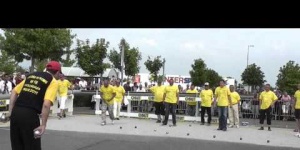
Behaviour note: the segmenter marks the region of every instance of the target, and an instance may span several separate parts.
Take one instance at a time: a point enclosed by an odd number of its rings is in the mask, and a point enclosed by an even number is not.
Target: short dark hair
[[[266,86],[270,86],[270,84],[266,84]]]
[[[225,83],[226,82],[224,79],[220,80],[221,83],[221,81]]]

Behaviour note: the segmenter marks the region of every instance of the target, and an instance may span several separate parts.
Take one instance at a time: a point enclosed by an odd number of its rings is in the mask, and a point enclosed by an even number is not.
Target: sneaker
[[[161,120],[157,120],[156,123],[161,123]]]
[[[219,130],[223,130],[220,128],[216,129]]]
[[[167,123],[162,123],[163,126],[167,125]]]
[[[102,122],[101,124],[102,126],[106,125],[106,122]]]
[[[206,123],[202,123],[199,125],[204,125]]]
[[[264,127],[260,127],[258,130],[264,130]]]
[[[233,125],[230,125],[227,127],[232,128],[233,128]]]
[[[224,128],[223,131],[227,131],[227,128]]]
[[[66,118],[66,114],[63,114],[63,117]]]
[[[300,137],[300,133],[298,133],[293,136]]]
[[[272,131],[270,126],[269,128],[268,126],[268,131]]]
[[[239,125],[236,125],[236,128],[239,128]]]
[[[116,118],[116,120],[121,120],[118,118]]]

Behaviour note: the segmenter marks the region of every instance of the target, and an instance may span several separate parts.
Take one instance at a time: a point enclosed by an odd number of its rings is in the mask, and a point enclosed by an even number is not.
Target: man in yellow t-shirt
[[[213,92],[210,88],[209,90],[209,83],[207,82],[204,84],[205,88],[205,89],[201,91],[200,95],[201,101],[201,125],[204,125],[205,123],[204,117],[205,113],[206,112],[208,116],[208,118],[207,122],[209,126],[211,122],[211,107],[213,100]]]
[[[176,126],[176,110],[177,104],[179,100],[179,91],[178,86],[174,85],[174,83],[173,79],[170,79],[169,82],[170,85],[165,87],[163,99],[163,102],[165,102],[165,118],[163,122],[163,125],[167,125],[169,117],[169,116],[170,110],[172,115],[173,126]]]
[[[267,117],[268,130],[271,131],[271,121],[272,117],[271,115],[272,107],[273,107],[275,102],[278,98],[274,92],[270,91],[270,84],[266,84],[265,87],[265,91],[262,92],[259,97],[260,103],[260,120],[261,128],[258,129],[260,130],[264,130],[263,124],[264,124],[265,117]]]
[[[227,119],[228,105],[231,109],[232,106],[230,94],[230,92],[229,88],[224,85],[226,84],[224,80],[221,80],[220,82],[220,86],[215,89],[215,99],[217,99],[218,112],[219,118],[219,126],[218,130],[228,131],[227,130]]]
[[[298,84],[298,89],[295,93],[294,95],[295,101],[295,117],[297,121],[297,124],[298,132],[295,136],[299,137],[300,139],[300,84]]]
[[[116,95],[116,93],[114,87],[111,85],[109,85],[109,81],[106,79],[103,84],[100,88],[99,90],[102,101],[101,107],[102,113],[101,112],[102,121],[101,125],[103,126],[106,125],[106,113],[108,107],[109,116],[112,122],[110,123],[114,124],[114,116],[113,111],[114,103],[114,99]]]
[[[120,120],[119,117],[120,112],[122,104],[123,103],[124,103],[125,88],[124,90],[123,86],[120,86],[120,80],[114,80],[116,85],[117,86],[114,86],[116,94],[115,98],[114,99],[114,116],[116,120]]]
[[[63,74],[60,74],[60,80],[58,80],[58,86],[59,84],[58,93],[58,98],[60,113],[59,118],[60,120],[63,116],[64,118],[66,117],[65,110],[66,109],[65,106],[67,98],[68,93],[68,89],[71,89],[71,83],[67,80],[65,78]]]
[[[188,101],[187,104],[188,108],[187,109],[189,115],[191,116],[195,116],[196,110],[196,106],[197,102],[195,101]],[[190,89],[187,90],[186,93],[195,94],[199,95],[197,93],[199,92],[196,90],[194,85],[192,84],[191,83]]]
[[[238,127],[239,129],[239,109],[240,95],[235,91],[235,87],[232,85],[230,85],[230,90],[231,94],[230,95],[231,97],[232,107],[230,107],[228,108],[229,122],[229,128],[233,128],[235,125],[237,129]]]
[[[158,84],[159,85],[151,87],[150,90],[154,95],[154,100],[155,114],[156,114],[158,119],[156,123],[161,123],[162,119],[162,117],[161,117],[162,115],[164,119],[165,112],[165,108],[163,103],[163,99],[165,88],[166,87],[160,84],[162,83],[159,79]]]

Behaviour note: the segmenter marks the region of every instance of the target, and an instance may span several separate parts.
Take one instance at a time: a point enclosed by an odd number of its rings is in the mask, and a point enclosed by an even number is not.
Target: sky
[[[165,73],[175,75],[189,75],[190,68],[195,59],[202,58],[206,63],[208,68],[211,68],[218,72],[221,76],[226,77],[230,76],[236,79],[240,82],[242,73],[246,67],[247,63],[247,55],[248,45],[255,45],[249,48],[249,64],[255,63],[260,66],[266,77],[267,82],[274,86],[276,82],[280,67],[287,63],[290,59],[299,63],[300,49],[300,29],[221,29],[216,28],[212,29],[191,29],[161,29],[157,28],[153,29],[148,28],[130,29],[111,29],[107,28],[97,29],[87,29],[81,28],[79,29],[72,29],[72,32],[77,35],[77,39],[83,40],[90,39],[91,43],[95,42],[97,38],[104,38],[110,42],[109,50],[114,48],[118,50],[118,44],[123,37],[133,47],[138,47],[142,55],[142,59],[140,63],[141,68],[139,73],[148,73],[144,63],[149,55],[154,57],[159,55],[166,59]],[[28,67],[31,63],[23,61],[22,66]],[[4,33],[0,30],[0,34]]]

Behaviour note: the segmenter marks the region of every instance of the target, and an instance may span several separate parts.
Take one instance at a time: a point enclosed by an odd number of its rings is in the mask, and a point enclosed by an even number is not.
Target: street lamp
[[[249,64],[249,51],[250,47],[254,47],[254,45],[248,45],[247,58],[247,68]]]

